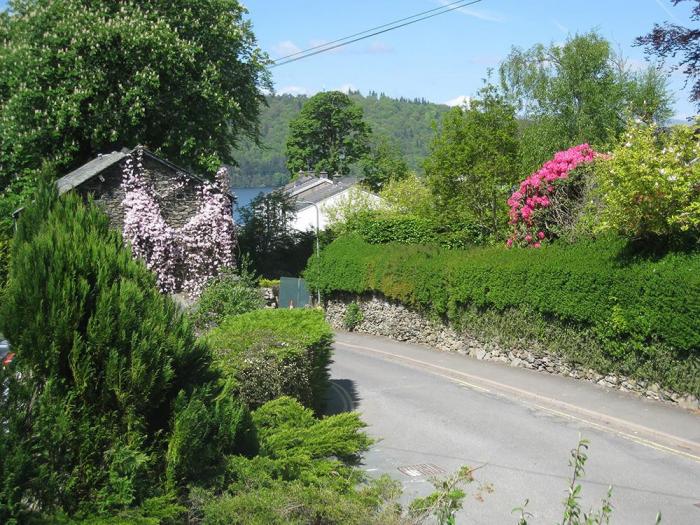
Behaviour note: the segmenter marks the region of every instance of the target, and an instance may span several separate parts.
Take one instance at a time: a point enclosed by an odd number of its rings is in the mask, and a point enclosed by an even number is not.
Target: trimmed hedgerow
[[[368,243],[375,244],[384,244],[394,242],[405,244],[434,244],[449,248],[463,248],[486,241],[486,232],[474,225],[469,224],[445,225],[433,219],[424,217],[388,214],[380,212],[365,212],[352,215],[345,224],[345,231],[357,234]]]
[[[265,309],[227,318],[205,338],[214,351],[216,362],[226,377],[230,380],[237,395],[251,408],[257,408],[266,402],[284,395],[294,397],[306,407],[312,408],[318,412],[323,408],[325,394],[328,384],[328,369],[331,357],[332,331],[326,322],[322,311],[306,309]]]
[[[570,326],[588,331],[595,340],[607,365],[616,369],[624,362],[626,368],[658,370],[663,368],[661,361],[672,357],[694,368],[700,358],[700,253],[672,253],[656,258],[633,257],[626,254],[624,242],[617,239],[606,239],[573,245],[557,244],[538,250],[510,250],[500,247],[476,248],[469,250],[446,250],[435,247],[368,244],[355,235],[337,239],[324,250],[319,261],[311,260],[306,275],[310,287],[319,287],[327,294],[338,292],[362,293],[377,292],[408,305],[456,321],[467,308],[498,312],[525,311],[550,321],[551,328]],[[697,375],[689,374],[687,383],[675,387],[687,391],[700,392]],[[586,361],[585,355],[579,354],[579,361]]]

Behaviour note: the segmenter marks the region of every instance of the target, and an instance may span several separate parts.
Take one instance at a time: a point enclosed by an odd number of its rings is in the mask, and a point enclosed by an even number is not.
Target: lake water
[[[237,200],[234,210],[234,218],[236,222],[240,222],[240,217],[239,210],[247,205],[256,197],[261,193],[265,194],[269,193],[275,189],[274,187],[258,187],[256,188],[233,188],[231,189]]]

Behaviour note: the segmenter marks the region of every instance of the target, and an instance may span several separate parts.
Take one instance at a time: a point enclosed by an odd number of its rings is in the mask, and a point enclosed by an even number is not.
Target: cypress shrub
[[[208,347],[195,339],[190,326],[170,299],[158,293],[154,275],[125,248],[120,234],[108,227],[108,217],[73,194],[58,199],[52,186],[44,184],[33,204],[23,212],[13,243],[8,283],[0,310],[0,328],[17,354],[12,366],[3,372],[0,405],[0,522],[25,521],[37,516],[105,514],[147,503],[152,498],[174,493],[188,483],[205,483],[207,476],[214,474],[224,454],[242,451],[248,420],[247,413],[233,397],[221,395]]]

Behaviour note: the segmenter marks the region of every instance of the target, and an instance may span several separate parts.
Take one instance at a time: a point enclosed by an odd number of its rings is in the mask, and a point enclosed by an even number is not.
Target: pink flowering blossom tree
[[[539,248],[542,242],[555,235],[547,225],[548,212],[556,206],[559,200],[567,198],[566,188],[571,172],[580,166],[591,162],[599,155],[587,144],[582,144],[563,151],[558,152],[538,170],[525,179],[507,201],[510,209],[510,223],[513,227],[513,233],[507,241],[507,246],[519,245]]]
[[[217,173],[214,183],[204,182],[198,190],[201,204],[198,211],[182,228],[174,228],[168,225],[163,216],[155,191],[145,180],[140,148],[133,157],[127,159],[124,170],[122,186],[126,194],[122,202],[124,209],[124,225],[123,234],[126,242],[131,245],[133,255],[143,260],[148,268],[156,274],[158,285],[162,293],[186,292],[190,297],[197,298],[208,281],[224,268],[232,268],[236,265],[233,255],[236,241],[231,202],[228,192],[229,182],[227,169],[221,168]]]

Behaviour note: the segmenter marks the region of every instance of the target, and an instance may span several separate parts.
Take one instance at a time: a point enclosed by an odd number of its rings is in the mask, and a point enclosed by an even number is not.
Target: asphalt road
[[[468,497],[457,522],[485,524],[518,523],[512,510],[528,499],[527,511],[532,514],[529,524],[553,524],[561,521],[562,503],[571,472],[568,455],[581,436],[591,441],[583,486],[584,511],[599,502],[612,484],[613,524],[654,524],[657,512],[662,512],[662,523],[700,525],[700,415],[575,380],[477,360],[374,337],[355,334],[337,334],[329,409],[330,413],[354,408],[360,412],[370,435],[381,440],[366,454],[363,467],[372,475],[387,473],[403,483],[406,500],[431,492],[427,472],[452,472],[464,465],[479,467],[476,476],[480,483],[491,484],[494,492],[485,495],[483,503]],[[474,484],[467,489],[472,495],[477,488]]]

